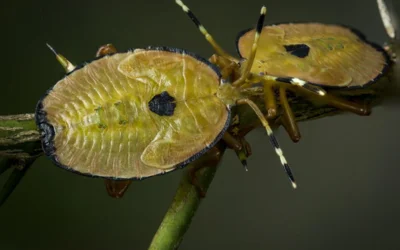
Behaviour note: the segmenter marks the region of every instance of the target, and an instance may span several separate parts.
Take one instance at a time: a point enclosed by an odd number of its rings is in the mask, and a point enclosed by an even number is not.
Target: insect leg
[[[267,75],[263,75],[262,78],[273,81],[288,83],[292,85],[300,87],[308,91],[318,95],[322,96],[326,95],[326,91],[320,87],[314,85],[306,81],[302,80],[298,78],[284,78]]]
[[[327,95],[324,97],[316,97],[317,99],[321,99],[321,101],[331,106],[347,111],[363,116],[366,116],[370,115],[371,111],[370,107],[366,105],[360,105],[360,104],[345,100],[346,99],[335,96],[331,95]]]
[[[245,141],[243,137],[239,138],[235,138],[234,136],[227,132],[226,131],[222,138],[229,148],[233,149],[241,162],[245,170],[248,171],[247,166],[247,159],[251,154],[251,149],[249,144]]]
[[[236,151],[236,150],[238,151],[242,149],[242,145],[234,136],[227,132],[225,132],[222,138],[229,148],[230,148]]]
[[[238,151],[234,151],[236,152],[236,154],[244,167],[246,171],[248,171],[247,166],[247,159],[252,153],[252,152],[250,144],[246,141],[244,137],[240,137],[239,139],[241,144],[242,144],[242,150]]]
[[[296,87],[295,92],[306,96],[310,97],[316,101],[347,111],[360,115],[365,116],[370,114],[371,112],[370,108],[353,102],[348,101],[343,98],[338,97],[327,93],[323,89],[319,87],[306,82],[297,78],[283,78],[265,75],[261,76],[261,78],[266,80],[270,80],[284,83],[288,83],[295,87]]]
[[[264,90],[263,88],[264,94],[264,99],[265,105],[267,112],[267,119],[272,119],[276,117],[277,113],[276,97],[274,91],[273,82],[271,81],[265,80],[264,83]]]
[[[132,182],[132,180],[118,180],[106,179],[104,180],[107,192],[111,197],[115,198],[119,198],[123,197],[124,193],[125,193],[129,186]]]
[[[268,135],[271,142],[271,143],[275,149],[276,154],[279,156],[281,163],[292,184],[293,189],[297,188],[297,186],[295,182],[294,177],[291,170],[275,137],[271,128],[268,123],[263,114],[258,107],[254,102],[248,99],[240,99],[236,101],[238,105],[245,104],[249,105],[254,111],[262,123],[262,124],[266,130],[267,134]]]
[[[310,93],[310,92],[302,88],[297,88],[296,92],[302,95],[310,97],[312,100],[332,106],[342,110],[351,112],[359,115],[364,116],[370,115],[371,111],[370,107],[353,102],[347,100],[338,96],[336,96],[332,94],[326,94],[323,96],[314,93]]]
[[[218,54],[232,61],[237,62],[239,60],[235,58],[225,51],[213,38],[204,27],[200,22],[199,20],[189,8],[180,0],[176,0],[176,2],[190,18],[200,31],[205,37],[206,39],[211,45],[216,52]]]
[[[246,65],[243,71],[241,76],[236,81],[232,83],[233,86],[238,87],[243,84],[245,83],[251,72],[250,71],[252,67],[257,49],[258,45],[259,38],[262,31],[264,21],[267,9],[264,5],[261,9],[259,18],[257,23],[256,30],[251,52],[249,57],[247,61],[246,60]]]
[[[214,54],[215,55],[211,56],[209,60],[212,64],[217,65],[220,70],[222,78],[225,79],[230,79],[232,76],[239,75],[239,71],[238,64],[224,57]]]
[[[96,57],[98,57],[112,54],[117,53],[117,50],[114,45],[110,44],[105,44],[107,45],[104,45],[100,47],[99,48],[96,54]]]
[[[279,89],[280,101],[283,111],[282,122],[283,120],[284,127],[289,135],[293,142],[297,142],[300,140],[301,136],[298,126],[291,108],[288,101],[286,94],[286,88],[282,86]]]
[[[74,70],[76,66],[74,65],[62,55],[56,52],[55,49],[48,44],[46,44],[51,51],[55,54],[56,58],[58,61],[62,66],[67,73],[68,73]]]

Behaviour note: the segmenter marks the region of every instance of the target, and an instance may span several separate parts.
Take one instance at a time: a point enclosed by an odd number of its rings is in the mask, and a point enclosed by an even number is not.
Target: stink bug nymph
[[[241,58],[236,58],[221,48],[190,9],[179,0],[175,1],[191,19],[215,50],[216,54],[211,58],[211,62],[220,67],[223,77],[242,78],[244,74],[246,78],[244,86],[249,86],[261,83],[266,109],[266,116],[270,121],[278,117],[294,142],[300,141],[300,134],[294,116],[287,99],[287,91],[291,92],[317,102],[361,115],[370,115],[370,106],[351,102],[341,96],[361,94],[365,91],[370,91],[376,81],[386,73],[391,63],[389,56],[383,48],[366,40],[365,36],[353,29],[339,25],[332,25],[317,23],[288,23],[258,27],[260,34],[257,53],[253,53],[257,29],[248,29],[240,32],[236,41],[237,50]],[[251,70],[248,76],[247,69]],[[276,101],[279,96],[279,103]]]
[[[96,59],[77,67],[51,48],[57,59],[67,72],[66,76],[55,84],[38,103],[36,111],[36,122],[42,134],[42,142],[44,153],[58,166],[77,173],[109,179],[107,189],[112,193],[119,192],[115,180],[125,180],[140,179],[162,174],[184,166],[195,160],[215,145],[218,140],[227,138],[228,143],[233,138],[226,134],[231,120],[231,106],[236,105],[247,104],[253,109],[265,128],[278,156],[291,181],[294,188],[296,187],[293,176],[266,118],[257,106],[243,91],[250,72],[266,11],[263,6],[258,22],[248,63],[241,77],[232,83],[223,80],[217,67],[201,57],[185,50],[163,47],[150,47],[143,49],[136,49],[119,54],[113,46],[107,45],[99,49]]]

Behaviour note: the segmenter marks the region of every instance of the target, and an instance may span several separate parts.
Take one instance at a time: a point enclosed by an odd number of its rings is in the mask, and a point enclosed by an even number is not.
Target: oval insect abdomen
[[[381,48],[366,41],[359,34],[354,32],[350,29],[342,26],[316,23],[295,23],[291,24],[282,24],[269,26],[265,26],[261,34],[256,57],[251,72],[258,74],[266,74],[279,77],[295,77],[309,82],[326,86],[347,87],[357,87],[374,81],[383,74],[387,67],[388,63],[388,58],[385,52]],[[254,29],[241,35],[238,39],[237,49],[242,57],[247,58],[251,50],[254,34]]]
[[[41,112],[45,112],[45,119],[41,120],[54,128],[54,152],[51,156],[57,164],[74,171],[95,176],[125,179],[148,177],[173,170],[177,165],[188,163],[195,156],[211,146],[225,128],[228,121],[229,113],[225,105],[215,98],[214,94],[219,86],[219,75],[208,65],[191,56],[170,51],[156,50],[135,50],[134,52],[122,53],[98,59],[73,72],[58,82],[41,103]],[[161,115],[150,108],[151,105],[169,105],[167,115]],[[168,94],[170,102],[158,102],[157,96]]]

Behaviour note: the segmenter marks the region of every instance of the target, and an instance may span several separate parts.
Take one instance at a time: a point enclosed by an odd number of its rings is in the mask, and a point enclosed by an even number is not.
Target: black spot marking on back
[[[285,48],[287,52],[288,52],[291,54],[300,58],[304,58],[304,57],[308,56],[310,49],[310,48],[308,45],[304,44],[296,44],[292,45],[284,45]]]
[[[174,114],[175,106],[176,108],[175,98],[169,95],[168,91],[163,91],[163,92],[159,94],[154,96],[149,102],[148,105],[150,110],[155,113],[161,116],[171,116]]]

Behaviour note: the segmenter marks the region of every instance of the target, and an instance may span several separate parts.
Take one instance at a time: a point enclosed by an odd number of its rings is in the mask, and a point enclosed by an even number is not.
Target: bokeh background
[[[387,104],[374,109],[371,117],[361,117],[350,114],[301,123],[302,140],[297,144],[292,143],[284,131],[277,131],[277,136],[298,180],[299,189],[293,191],[262,128],[254,131],[246,137],[255,151],[249,160],[250,172],[245,172],[232,152],[228,151],[207,194],[200,207],[182,244],[181,249],[359,249],[399,249],[400,202],[398,198],[400,168],[399,105]],[[46,41],[75,63],[92,59],[99,45],[112,42],[120,50],[151,45],[159,45],[184,48],[207,57],[214,52],[174,1],[125,0],[113,1],[45,1],[23,1],[0,1],[1,64],[0,71],[0,114],[33,113],[38,98],[63,75],[63,70],[45,45]],[[45,249],[146,249],[149,244],[171,201],[182,173],[180,171],[134,183],[123,199],[115,200],[107,196],[102,180],[79,176],[56,167],[43,156],[36,162],[8,201],[0,210],[0,250]],[[262,4],[268,6],[267,23],[295,21],[314,21],[352,25],[362,31],[372,40],[381,44],[387,39],[374,0],[205,0],[201,1],[187,0],[188,4],[220,44],[230,52],[235,53],[234,41],[238,32],[255,24]],[[393,0],[394,7],[400,13],[399,3]],[[0,185],[7,179],[6,175],[0,178]]]

